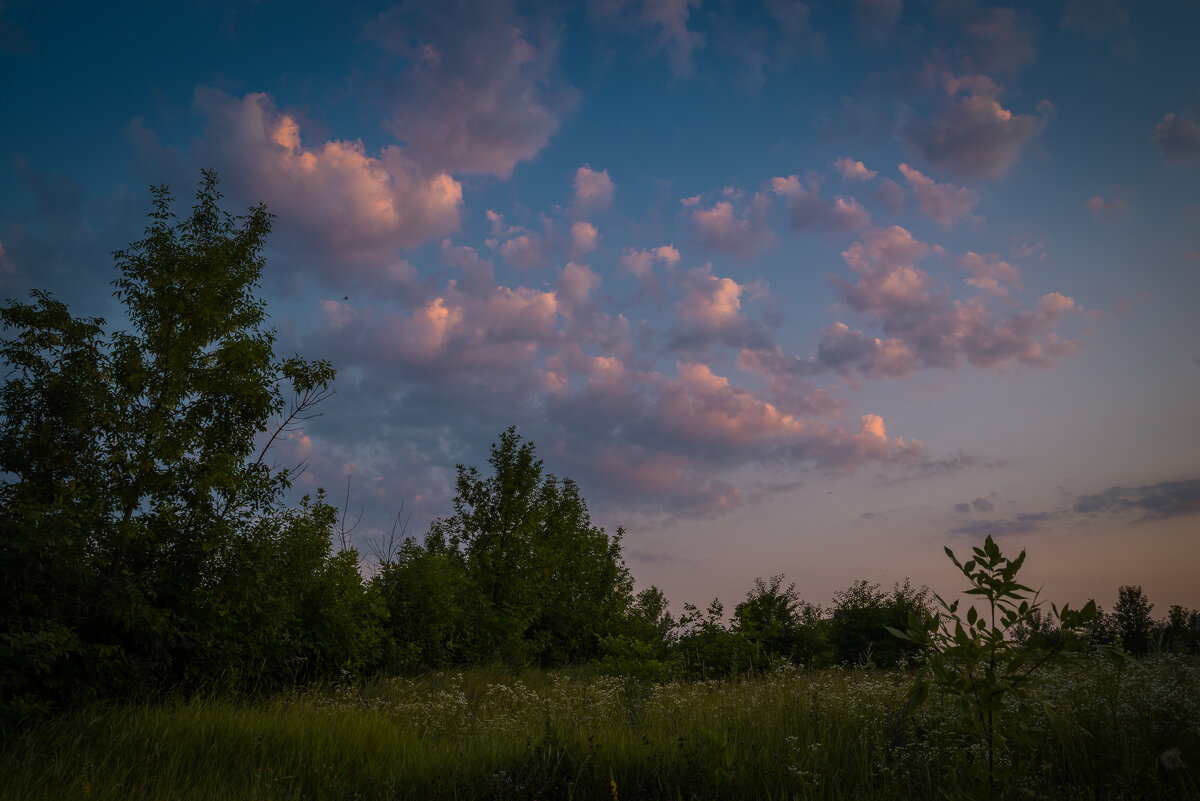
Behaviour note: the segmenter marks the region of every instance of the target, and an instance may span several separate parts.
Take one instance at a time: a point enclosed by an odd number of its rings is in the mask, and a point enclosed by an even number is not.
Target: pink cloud
[[[979,197],[977,192],[948,183],[937,183],[903,162],[899,168],[917,201],[919,209],[933,221],[947,228],[968,215],[978,202]]]
[[[676,309],[677,317],[687,327],[703,331],[716,332],[738,321],[741,306],[740,299],[743,289],[737,282],[729,278],[719,278],[704,271],[686,286],[684,297]]]
[[[459,229],[463,187],[448,174],[426,170],[401,147],[389,146],[373,157],[359,141],[328,140],[317,144],[305,144],[297,118],[278,110],[268,95],[259,93],[234,98],[217,89],[201,87],[196,90],[195,106],[205,117],[204,135],[195,146],[195,159],[220,167],[224,180],[240,194],[262,200],[301,236],[318,248],[323,256],[335,258],[341,263],[361,263],[375,269],[393,259],[398,248],[411,248]]]
[[[728,447],[741,448],[779,436],[798,436],[804,431],[804,423],[798,418],[781,412],[771,404],[762,401],[748,390],[731,384],[728,379],[717,375],[705,364],[681,362],[676,365],[677,380],[664,383],[657,400],[655,413],[662,428],[691,442],[718,444]]]
[[[749,346],[764,347],[770,340],[765,328],[760,322],[745,317],[742,308],[742,298],[747,288],[730,278],[713,276],[710,265],[689,271],[679,279],[683,289],[683,297],[675,308],[675,321],[672,327],[669,345],[677,350],[687,352],[718,342],[735,347]]]
[[[1200,160],[1200,123],[1172,112],[1167,114],[1153,129],[1151,140],[1168,162],[1179,163],[1186,163]]]
[[[907,378],[918,365],[917,357],[903,341],[895,338],[883,339],[869,337],[861,331],[851,328],[842,322],[838,321],[820,330],[817,336],[818,347],[817,358],[822,365],[843,371],[855,367],[864,377],[875,378],[882,377]]]
[[[847,231],[860,230],[870,225],[871,219],[869,212],[854,199],[847,200],[837,196],[832,203],[819,196],[819,181],[814,174],[803,179],[795,175],[771,178],[770,184],[772,191],[785,198],[791,227],[795,230],[820,229],[834,231]]]
[[[587,449],[586,457],[577,449],[563,442],[555,450],[556,459],[572,467],[572,475],[588,476],[588,485],[602,487],[625,499],[635,499],[682,518],[699,518],[720,516],[746,505],[750,498],[747,493],[727,482],[714,477],[707,469],[685,454],[668,452],[643,446],[636,443],[607,441],[596,443]]]
[[[826,366],[811,360],[785,355],[779,345],[766,349],[742,348],[735,363],[738,369],[758,375],[766,379],[768,396],[777,407],[791,414],[805,416],[840,416],[849,403],[830,390],[814,387],[808,378],[824,371]]]
[[[599,238],[598,229],[591,223],[580,221],[574,223],[571,228],[571,252],[576,257],[580,257],[596,249]]]
[[[504,262],[522,269],[533,269],[544,263],[545,259],[542,248],[542,238],[536,234],[530,233],[523,233],[505,241],[500,245],[499,250]]]
[[[913,264],[930,250],[901,227],[873,231],[842,253],[844,258],[859,279],[853,283],[834,276],[833,282],[841,288],[843,300],[852,308],[879,322],[889,339],[874,340],[843,325],[827,331],[827,352],[818,351],[818,360],[840,369],[852,366],[864,374],[906,374],[906,370],[921,367],[955,368],[964,360],[975,366],[1004,368],[1016,363],[1044,366],[1078,349],[1079,341],[1062,339],[1055,329],[1066,315],[1085,313],[1072,299],[1056,292],[1043,295],[1034,309],[1024,310],[1004,319],[998,318],[977,298],[955,302],[945,287],[936,285],[930,275]],[[1019,276],[1014,267],[995,258],[968,254],[960,264],[973,273],[967,283],[994,294],[1001,291],[1001,281],[1016,286]]]
[[[862,161],[858,161],[845,157],[840,157],[834,162],[833,166],[841,175],[846,180],[868,180],[873,179],[878,175],[877,171],[869,170]]]
[[[1010,298],[1009,286],[1020,290],[1021,282],[1019,270],[1013,265],[1003,260],[996,254],[981,255],[973,252],[968,252],[959,257],[957,265],[968,272],[969,276],[964,279],[965,283],[983,290],[997,297]]]
[[[840,196],[836,196],[830,210],[830,217],[831,229],[839,231],[854,231],[863,229],[869,226],[872,220],[869,212],[853,198],[846,200]]]
[[[755,195],[738,213],[730,200],[720,201],[710,208],[697,208],[690,214],[704,247],[743,256],[752,255],[775,245],[775,236],[767,221],[769,199],[760,193]]]
[[[455,285],[466,294],[473,297],[484,297],[495,288],[495,269],[492,261],[481,258],[476,250],[468,246],[454,246],[448,238],[442,241],[441,253],[443,263],[460,270],[461,278]]]
[[[1116,220],[1125,218],[1128,214],[1130,209],[1130,191],[1123,187],[1118,186],[1107,189],[1104,194],[1108,197],[1100,195],[1093,196],[1084,205],[1091,215],[1098,219]]]
[[[402,6],[383,12],[367,30],[367,38],[402,60],[389,127],[396,137],[438,169],[459,173],[486,173],[508,178],[518,162],[532,158],[545,146],[575,102],[578,94],[559,79],[557,64],[559,44],[556,27],[531,24],[518,15],[511,4],[500,2],[480,4],[450,2],[412,6]]]
[[[615,186],[610,177],[607,170],[599,171],[592,170],[589,164],[578,168],[575,175],[573,184],[575,192],[574,199],[575,206],[581,209],[586,210],[605,208],[612,204]]]
[[[681,256],[678,250],[671,244],[651,249],[640,249],[630,248],[623,251],[620,262],[622,267],[636,277],[643,290],[656,299],[662,299],[662,284],[654,270],[654,263],[663,264],[668,270],[680,262]]]
[[[589,305],[592,292],[600,285],[601,279],[586,266],[571,262],[566,265],[556,286],[556,297],[564,310],[568,313],[577,312],[584,309]]]
[[[987,76],[975,74],[956,76],[947,73],[942,79],[947,98],[939,115],[931,121],[912,119],[902,129],[903,136],[929,163],[950,169],[957,176],[967,179],[997,178],[1005,174],[1019,159],[1024,149],[1045,128],[1053,108],[1045,101],[1039,104],[1039,116],[1017,114],[1002,106],[998,99],[1003,90]]]
[[[443,375],[532,369],[540,345],[555,342],[559,307],[555,293],[521,288],[497,287],[485,298],[472,298],[448,291],[413,310],[411,314],[386,314],[371,327],[371,315],[364,315],[369,348],[387,361]]]

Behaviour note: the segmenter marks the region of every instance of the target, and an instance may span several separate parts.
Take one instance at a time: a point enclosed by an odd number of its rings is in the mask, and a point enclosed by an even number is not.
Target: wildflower
[[[1176,746],[1163,752],[1160,756],[1160,761],[1164,768],[1170,771],[1185,767],[1182,757],[1182,750]]]

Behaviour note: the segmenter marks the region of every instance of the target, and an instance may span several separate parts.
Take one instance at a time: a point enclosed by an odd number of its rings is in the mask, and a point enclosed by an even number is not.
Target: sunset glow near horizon
[[[970,0],[734,1],[597,0],[580,4],[414,3],[401,6],[183,3],[174,8],[56,10],[33,3],[0,4],[0,295],[20,299],[45,287],[80,314],[122,323],[110,253],[141,237],[153,185],[170,184],[182,213],[204,168],[217,169],[228,210],[263,201],[276,216],[262,289],[279,336],[277,353],[331,359],[339,376],[323,414],[278,450],[279,464],[310,463],[296,487],[343,499],[348,474],[359,543],[390,526],[402,501],[418,539],[434,515],[449,514],[457,462],[485,467],[489,446],[509,424],[535,444],[548,472],[577,480],[597,525],[626,527],[625,558],[639,585],[658,584],[676,607],[720,597],[731,610],[758,577],[785,573],[805,600],[822,604],[857,579],[961,588],[942,547],[962,553],[991,533],[1007,553],[1029,550],[1025,579],[1053,601],[1114,603],[1118,584],[1141,584],[1161,618],[1172,603],[1200,608],[1200,58],[1200,1],[987,4]]]

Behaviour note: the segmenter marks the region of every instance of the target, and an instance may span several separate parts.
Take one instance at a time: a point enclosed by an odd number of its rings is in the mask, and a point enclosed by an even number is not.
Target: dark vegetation
[[[1045,610],[1015,578],[1024,555],[1009,561],[990,540],[960,569],[991,616],[944,603],[925,588],[855,581],[823,607],[807,602],[782,575],[758,580],[728,618],[718,599],[703,609],[687,603],[677,619],[656,586],[637,591],[621,556],[621,536],[593,525],[578,485],[545,472],[533,446],[510,428],[493,444],[487,472],[459,465],[452,513],[435,521],[420,542],[406,536],[377,549],[377,568],[367,580],[336,509],[320,494],[288,504],[295,471],[275,465],[272,443],[316,414],[335,376],[328,362],[276,357],[264,303],[256,294],[271,217],[261,206],[238,218],[220,211],[216,177],[206,172],[189,217],[176,219],[166,188],[157,189],[145,238],[115,255],[119,277],[113,282],[133,330],[107,333],[102,319],[77,318],[44,291],[0,309],[7,336],[0,351],[9,370],[0,397],[0,718],[7,737],[37,724],[54,728],[97,701],[184,703],[185,698],[260,698],[355,677],[413,676],[469,666],[586,670],[588,676],[622,676],[631,716],[655,683],[686,679],[745,679],[797,668],[920,668],[913,690],[894,709],[892,728],[869,733],[883,749],[898,747],[930,698],[957,699],[958,733],[986,753],[988,795],[1016,769],[1012,756],[1030,743],[1002,721],[1029,700],[1028,678],[1065,652],[1100,652],[1120,672],[1133,654],[1200,652],[1198,612],[1175,606],[1159,621],[1140,587],[1122,586],[1114,610]],[[724,740],[724,755],[748,756]],[[701,742],[691,760],[714,750]]]

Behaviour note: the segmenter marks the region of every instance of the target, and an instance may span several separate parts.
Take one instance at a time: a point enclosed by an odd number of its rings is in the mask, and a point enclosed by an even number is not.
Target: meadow
[[[20,799],[713,799],[915,799],[984,797],[988,789],[980,780],[981,743],[955,726],[956,711],[947,698],[935,695],[909,718],[901,715],[913,671],[842,668],[811,670],[789,666],[761,674],[720,680],[653,683],[606,675],[591,666],[553,672],[488,668],[397,678],[339,682],[254,700],[220,697],[100,704],[45,720],[8,739],[0,756],[0,799]],[[1200,663],[1193,657],[1161,655],[1121,665],[1090,654],[1043,671],[1029,700],[1010,700],[1004,724],[1022,731],[1021,745],[1001,755],[1008,780],[999,797],[1071,799],[1200,799]]]

